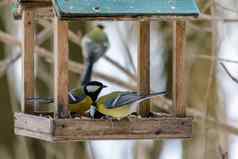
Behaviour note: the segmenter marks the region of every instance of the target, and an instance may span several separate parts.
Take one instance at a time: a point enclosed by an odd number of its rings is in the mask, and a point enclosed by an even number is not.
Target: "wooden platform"
[[[114,121],[99,119],[95,120],[87,119],[53,119],[45,117],[38,116],[21,113],[15,113],[15,134],[30,137],[52,142],[67,142],[85,140],[104,140],[111,139],[109,140],[132,139],[148,139],[171,138],[187,138],[191,137],[192,133],[192,117],[188,117],[182,118],[162,116],[157,118],[140,118],[142,119],[135,118],[124,120],[118,121]]]

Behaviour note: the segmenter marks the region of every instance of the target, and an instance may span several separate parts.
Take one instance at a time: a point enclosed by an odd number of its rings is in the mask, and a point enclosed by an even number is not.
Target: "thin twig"
[[[224,6],[224,5],[217,1],[215,1],[216,6],[217,6],[223,9],[224,10],[234,13],[238,14],[238,11],[234,9]]]
[[[228,17],[230,18],[226,17],[213,16],[213,17],[207,14],[205,14],[201,13],[198,18],[197,20],[202,20],[217,21],[232,22],[238,22],[238,17]],[[196,19],[197,18],[193,19],[196,20]]]
[[[228,159],[228,152],[225,152],[223,151],[221,146],[219,146],[218,150],[219,148],[219,152],[220,156],[219,155],[220,159]]]
[[[208,33],[212,32],[211,28],[206,27],[205,29],[205,27],[197,26],[194,24],[190,22],[187,22],[188,27],[189,27],[194,30],[198,32],[210,32]]]
[[[108,56],[105,55],[104,58],[113,65],[117,67],[118,68],[124,72],[122,73],[124,73],[128,76],[135,81],[136,81],[136,76],[130,72],[124,67],[119,64],[119,63],[112,59]]]
[[[204,8],[202,8],[202,13],[205,13],[209,8],[210,10],[211,5],[213,5],[213,1],[210,1],[206,3],[205,4]]]
[[[207,55],[192,55],[196,58],[199,58],[208,60],[217,61],[229,63],[238,64],[238,60],[233,60],[224,58],[211,56]]]
[[[233,76],[229,71],[225,65],[224,63],[220,62],[220,64],[225,71],[228,75],[234,82],[238,84],[238,79]]]
[[[0,63],[0,78],[5,74],[8,69],[9,67],[10,69],[10,66],[16,62],[21,56],[21,54],[15,54],[17,55],[8,58],[1,62]]]
[[[38,45],[40,45],[44,42],[49,38],[50,38],[50,37],[52,34],[52,27],[47,27],[49,28],[46,28],[42,31],[39,33],[38,34],[36,38],[37,40],[36,41]]]
[[[122,34],[120,30],[118,25],[116,25],[116,27],[118,34],[120,41],[121,39],[122,44],[125,49],[125,51],[129,60],[131,67],[132,65],[132,71],[133,69],[134,73],[136,73],[136,69],[135,65],[133,61],[132,55],[128,45],[125,40],[122,36]]]
[[[69,40],[76,44],[76,45],[80,46],[82,44],[80,43],[81,39],[80,36],[79,36],[70,30],[69,31]],[[46,28],[50,28],[49,27],[51,28],[53,24],[49,21],[47,20],[41,19],[37,22],[39,22],[39,24]]]
[[[2,42],[6,44],[15,44],[19,46],[22,44],[13,36],[0,30],[0,42]]]
[[[96,154],[95,152],[91,141],[90,141],[86,144],[88,144],[87,150],[88,148],[89,154],[91,159],[96,159],[95,153]]]
[[[217,58],[218,61],[221,61],[229,63],[238,64],[238,61],[234,60],[227,59],[223,58]]]

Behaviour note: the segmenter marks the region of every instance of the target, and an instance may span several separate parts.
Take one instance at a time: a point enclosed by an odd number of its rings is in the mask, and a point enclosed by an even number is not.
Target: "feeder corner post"
[[[186,66],[185,54],[186,40],[186,22],[184,21],[173,21],[173,98],[174,108],[174,112],[177,117],[185,117],[186,101],[186,70],[185,72]]]
[[[34,110],[34,108],[32,104],[27,103],[27,98],[35,96],[34,95],[35,88],[34,75],[34,52],[35,40],[34,15],[33,11],[29,8],[25,8],[23,11],[22,20],[23,33],[22,44],[22,74],[23,92],[21,102],[21,110],[22,112],[31,114]]]
[[[60,20],[56,17],[54,17],[54,68],[54,88],[55,108],[55,116],[58,118],[68,118],[70,115],[68,108],[68,82],[69,84],[68,77],[68,60],[69,56],[68,39],[68,24],[66,21],[62,21]]]
[[[137,72],[138,76],[138,80],[137,84],[138,92],[140,95],[149,95],[150,93],[150,21],[148,20],[142,20],[144,21],[139,21],[139,25],[138,48],[138,70]],[[139,113],[142,117],[146,117],[149,116],[150,110],[150,100],[148,100],[141,103],[140,104],[139,109]]]

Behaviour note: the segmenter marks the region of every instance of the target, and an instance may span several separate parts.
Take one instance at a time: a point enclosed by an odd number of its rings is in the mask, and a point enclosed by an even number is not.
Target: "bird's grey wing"
[[[123,95],[119,98],[119,99],[115,105],[118,107],[129,104],[133,103],[138,100],[141,99],[141,96],[140,96],[135,93],[131,93]]]
[[[98,44],[94,43],[96,44],[92,44],[94,49],[93,50],[92,55],[93,53],[94,59],[95,62],[99,60],[106,52],[108,48],[107,45],[103,44]]]
[[[83,40],[85,41],[83,45],[84,53],[85,58],[92,61],[93,62],[95,62],[106,53],[109,44],[105,43],[101,44],[95,43],[91,41],[87,40]]]
[[[118,96],[112,100],[107,101],[107,103],[105,103],[106,107],[109,109],[120,107],[128,104],[131,104],[140,99],[141,99],[141,96],[137,95],[136,92],[126,92],[124,93],[123,93]]]

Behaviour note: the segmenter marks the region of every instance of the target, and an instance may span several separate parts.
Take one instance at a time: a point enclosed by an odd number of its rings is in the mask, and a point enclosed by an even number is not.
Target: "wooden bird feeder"
[[[24,93],[22,100],[22,112],[15,113],[15,134],[40,139],[53,142],[63,142],[85,140],[116,139],[147,139],[170,138],[187,138],[191,137],[192,131],[192,117],[187,117],[185,113],[185,65],[185,58],[184,54],[185,42],[185,20],[198,15],[199,13],[195,0],[98,0],[52,0],[18,0],[22,10],[22,19],[24,26],[23,31],[24,35],[22,40]],[[146,101],[140,105],[139,112],[143,118],[135,118],[130,120],[112,121],[101,119],[92,120],[90,119],[76,119],[68,118],[67,114],[68,110],[68,58],[69,54],[68,43],[68,21],[73,20],[131,20],[138,21],[139,31],[138,71],[138,93],[146,95],[150,93],[150,34],[150,20],[170,19],[169,18],[173,19],[174,35],[173,66],[173,103],[174,113],[170,115],[154,117],[155,118],[144,118],[150,111],[150,102]],[[34,20],[40,15],[47,16],[54,19],[54,64],[55,114],[53,118],[50,118],[34,114],[33,106],[26,103],[26,97],[34,97],[34,80],[33,76],[34,64],[33,64],[35,40],[34,25]]]

